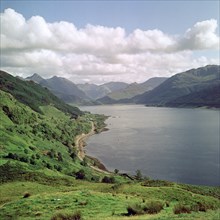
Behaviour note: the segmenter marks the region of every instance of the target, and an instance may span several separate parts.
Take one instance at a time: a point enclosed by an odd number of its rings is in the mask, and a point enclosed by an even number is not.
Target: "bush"
[[[179,204],[175,205],[173,210],[174,214],[189,213],[191,213],[191,211],[190,207],[186,206],[182,204]]]
[[[27,192],[25,194],[24,192],[23,198],[27,198],[31,196],[31,194]]]
[[[144,214],[145,213],[143,209],[144,208],[140,206],[142,205],[135,204],[133,205],[129,205],[127,208],[127,213],[128,211],[127,215],[129,216],[136,215]]]
[[[143,178],[142,174],[140,170],[137,170],[136,173],[135,178],[140,181],[140,180],[144,179]]]
[[[127,208],[128,213],[126,214],[129,216],[133,215],[150,214],[155,214],[160,212],[163,208],[163,203],[161,201],[153,200],[151,201],[149,201],[145,204],[139,204],[129,205]]]
[[[199,212],[197,211],[205,212],[209,209],[215,209],[213,205],[209,204],[202,202],[204,203],[198,202],[196,204],[192,206],[191,210],[194,211]]]
[[[63,159],[62,154],[59,152],[58,153],[58,161],[61,161],[62,163]]]
[[[104,178],[102,180],[103,183],[115,183],[115,178],[113,176],[111,177],[104,176]]]
[[[153,201],[149,201],[146,205],[146,207],[144,207],[144,211],[149,214],[155,214],[160,212],[163,208],[163,203],[161,201],[151,200]]]
[[[81,169],[80,171],[79,169],[79,171],[75,173],[76,179],[85,179],[85,171]]]
[[[78,212],[76,212],[72,214],[68,214],[58,213],[54,215],[51,219],[52,220],[82,220],[82,216],[80,212],[76,211]]]

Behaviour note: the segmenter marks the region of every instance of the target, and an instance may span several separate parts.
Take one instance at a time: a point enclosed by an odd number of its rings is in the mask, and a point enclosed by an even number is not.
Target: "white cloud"
[[[138,81],[144,81],[149,78],[155,76],[168,76],[184,70],[210,64],[219,64],[218,58],[208,58],[204,56],[197,58],[193,58],[193,51],[198,50],[218,50],[219,46],[219,37],[216,33],[217,26],[217,21],[213,19],[196,23],[192,28],[189,28],[183,36],[172,36],[162,32],[161,30],[143,30],[137,29],[128,35],[122,27],[113,28],[100,26],[96,26],[89,24],[82,29],[78,29],[73,23],[63,21],[52,23],[47,23],[41,16],[33,16],[27,21],[23,16],[12,9],[6,9],[1,15],[1,43],[0,47],[2,52],[1,61],[1,65],[2,69],[21,76],[32,75],[35,71],[45,77],[49,77],[53,75],[57,75],[69,78],[76,82],[85,81],[97,82],[99,83],[107,81],[125,81],[129,82]]]
[[[184,49],[197,50],[214,49],[218,50],[220,45],[220,38],[215,33],[218,26],[217,21],[213,19],[209,19],[211,20],[208,20],[196,23],[193,27],[188,29],[185,34],[185,36],[181,39],[180,39],[178,47],[183,50]]]

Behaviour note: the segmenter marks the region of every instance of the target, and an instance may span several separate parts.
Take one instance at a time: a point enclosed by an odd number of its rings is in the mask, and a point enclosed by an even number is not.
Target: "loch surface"
[[[204,185],[220,185],[219,180],[219,110],[196,109],[174,108],[147,107],[139,105],[115,105],[109,106],[90,106],[80,108],[94,113],[104,114],[110,116],[106,122],[109,130],[93,136],[87,140],[86,153],[99,159],[104,163],[109,170],[113,170],[116,168],[123,172],[134,174],[137,169],[141,170],[142,174],[150,177],[154,179],[161,179],[184,183]]]

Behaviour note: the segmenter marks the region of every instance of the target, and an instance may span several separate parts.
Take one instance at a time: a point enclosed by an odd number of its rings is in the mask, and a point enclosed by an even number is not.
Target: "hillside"
[[[167,79],[168,78],[162,77],[154,77],[156,78],[152,78],[143,83],[137,84],[139,83],[134,83],[130,84],[126,87],[117,91],[112,92],[108,94],[108,95],[97,100],[98,101],[104,104],[119,103],[126,103],[126,100],[130,99],[137,95],[142,94],[153,89],[159,85]]]
[[[55,76],[51,78],[47,79],[43,79],[42,77],[35,73],[35,74],[31,76],[26,78],[26,80],[31,80],[39,84],[44,87],[48,88],[52,93],[62,100],[67,103],[75,103],[79,104],[83,103],[87,101],[89,102],[89,97],[72,82],[64,78]]]
[[[220,82],[220,77],[219,66],[215,65],[208,65],[210,66],[202,67],[197,69],[193,69],[182,73],[177,74],[168,79],[160,85],[151,91],[145,93],[141,95],[134,97],[133,99],[136,103],[141,104],[160,106],[172,106],[175,102],[175,106],[180,106],[184,105],[185,98],[182,99],[182,103],[180,102],[181,98],[179,98],[189,95],[186,102],[190,103],[190,94],[196,93],[202,91],[208,91],[205,89],[210,89],[217,86]],[[204,103],[200,103],[200,105],[207,106],[206,99],[203,99]],[[194,101],[195,103],[196,96],[194,94]]]
[[[199,91],[193,92],[187,95],[179,97],[167,103],[169,106],[176,107],[204,107],[202,106],[211,107],[220,108],[220,83],[215,83],[217,84]]]
[[[70,113],[73,117],[77,117],[83,113],[78,109],[78,108],[70,106],[66,104],[51,93],[48,89],[44,88],[42,88],[39,84],[35,83],[32,81],[25,81],[11,75],[3,71],[0,71],[0,89],[11,94],[20,102],[27,105],[35,111],[42,113],[42,111],[39,107],[39,106],[48,105],[53,105],[58,109],[64,112]]]

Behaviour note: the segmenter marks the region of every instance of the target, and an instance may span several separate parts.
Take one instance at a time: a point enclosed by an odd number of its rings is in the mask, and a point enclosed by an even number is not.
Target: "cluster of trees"
[[[57,159],[57,160],[62,162],[63,161],[63,157],[61,152],[57,152],[53,149],[51,149],[51,150],[47,152],[47,155],[52,159]]]
[[[30,156],[32,157],[25,156],[27,155],[22,155],[22,156],[15,153],[11,153],[11,152],[6,156],[4,157],[6,158],[16,160],[23,162],[33,164],[31,165],[36,165],[36,160],[34,159],[39,159],[40,157],[38,154],[34,155]]]

